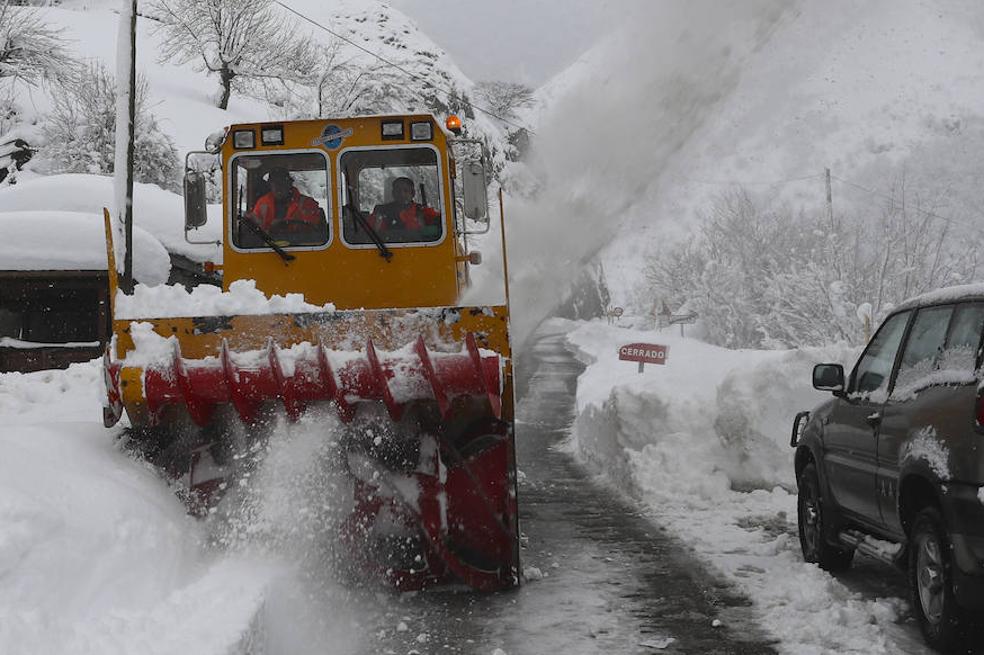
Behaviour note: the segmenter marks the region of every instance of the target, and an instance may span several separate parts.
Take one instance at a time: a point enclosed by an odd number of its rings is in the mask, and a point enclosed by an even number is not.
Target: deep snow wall
[[[846,347],[783,351],[732,351],[664,332],[622,329],[596,321],[568,335],[575,356],[588,367],[578,380],[577,409],[572,443],[579,458],[623,490],[637,496],[689,495],[711,500],[735,490],[785,488],[794,490],[793,451],[789,446],[792,416],[797,410],[810,409],[830,397],[811,388],[812,365],[823,360],[850,365],[856,352]],[[618,346],[634,342],[661,343],[670,348],[666,365],[647,365],[640,375],[635,363],[618,361]]]

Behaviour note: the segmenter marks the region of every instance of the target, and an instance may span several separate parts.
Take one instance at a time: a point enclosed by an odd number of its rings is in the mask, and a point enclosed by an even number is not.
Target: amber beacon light
[[[461,119],[457,116],[453,114],[447,117],[446,124],[446,128],[451,132],[456,135],[460,135],[462,130],[462,124]]]

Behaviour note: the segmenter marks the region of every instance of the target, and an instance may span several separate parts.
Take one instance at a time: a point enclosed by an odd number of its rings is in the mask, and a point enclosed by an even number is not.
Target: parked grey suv
[[[942,652],[955,648],[969,624],[984,616],[984,472],[984,403],[981,391],[982,329],[984,325],[984,284],[939,290],[909,301],[886,318],[847,378],[840,364],[820,364],[813,369],[813,387],[832,392],[834,397],[813,411],[798,414],[792,431],[798,492],[799,533],[804,558],[832,572],[848,568],[856,550],[892,562],[908,571],[913,609],[928,644]]]

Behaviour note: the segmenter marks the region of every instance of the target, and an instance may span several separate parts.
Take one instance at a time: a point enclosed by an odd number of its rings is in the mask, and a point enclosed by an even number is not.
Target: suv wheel
[[[953,581],[950,556],[950,540],[943,520],[936,507],[922,509],[916,516],[910,536],[909,561],[909,579],[912,596],[912,604],[926,642],[935,649],[945,652],[955,647],[962,627],[963,613],[957,605],[953,591]]]
[[[817,564],[822,568],[832,572],[843,571],[850,567],[854,554],[853,550],[840,549],[828,543],[825,537],[825,526],[823,522],[822,503],[819,479],[815,464],[811,462],[805,466],[798,478],[798,498],[797,507],[799,535],[804,561]]]

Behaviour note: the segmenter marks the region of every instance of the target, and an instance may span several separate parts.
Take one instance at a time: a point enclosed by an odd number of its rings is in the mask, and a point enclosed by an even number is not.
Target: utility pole
[[[831,230],[834,226],[834,221],[832,199],[832,195],[831,172],[829,167],[825,169],[826,197],[828,220]]]
[[[131,294],[134,288],[132,255],[133,247],[133,183],[136,95],[136,34],[137,0],[122,0],[118,38],[116,140],[115,164],[114,170],[117,210],[123,223],[125,250],[123,259],[124,267],[120,286],[124,293]],[[125,122],[127,128],[124,133],[123,126]],[[129,61],[122,59],[125,54]]]

